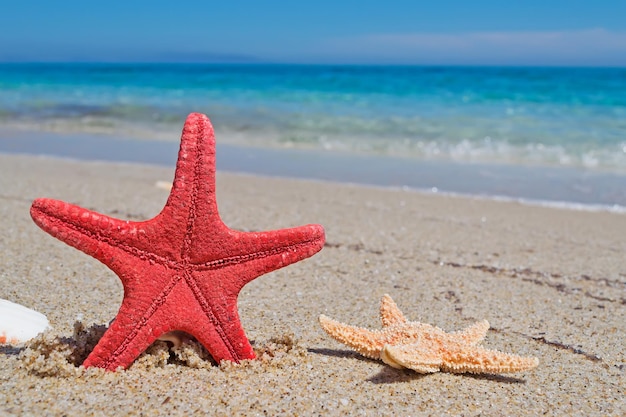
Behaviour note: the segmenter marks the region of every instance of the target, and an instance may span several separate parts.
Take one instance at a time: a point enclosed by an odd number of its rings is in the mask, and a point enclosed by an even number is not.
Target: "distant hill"
[[[125,51],[121,50],[113,51],[73,51],[56,49],[37,52],[26,49],[17,51],[5,52],[0,50],[0,62],[119,62],[161,62],[184,63],[260,63],[265,61],[252,55],[208,52],[179,51],[147,52]]]

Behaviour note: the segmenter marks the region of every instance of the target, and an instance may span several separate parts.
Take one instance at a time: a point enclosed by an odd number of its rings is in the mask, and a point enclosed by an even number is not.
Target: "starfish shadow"
[[[469,373],[467,374],[463,374],[462,376],[480,380],[484,380],[510,384],[519,384],[526,383],[526,380],[522,378],[518,378],[510,376],[501,375],[495,374],[473,374]],[[461,376],[461,374],[458,375]]]
[[[87,327],[80,321],[75,321],[74,326],[74,331],[72,337],[62,337],[61,341],[72,347],[73,354],[67,359],[77,367],[82,365],[87,356],[92,352],[94,348],[107,330],[108,326],[101,324],[92,324]]]
[[[71,336],[64,336],[58,335],[50,339],[40,335],[40,336],[30,340],[23,345],[18,346],[6,345],[0,346],[0,353],[9,356],[18,356],[24,351],[29,348],[33,350],[38,351],[46,358],[53,352],[65,352],[68,363],[78,367],[90,352],[101,337],[105,330],[106,326],[95,324],[87,328],[80,321],[76,321],[74,325],[74,334]]]
[[[386,384],[402,382],[407,382],[424,378],[431,374],[421,374],[409,369],[398,369],[384,365],[381,371],[366,380],[375,384]],[[377,360],[364,357],[350,350],[319,348],[310,348],[306,350],[311,353],[338,358],[347,358],[370,362],[381,363]],[[526,383],[525,379],[495,374],[484,374],[460,373],[455,375],[460,377],[491,381],[510,384],[517,384]]]
[[[350,350],[335,349],[321,348],[309,348],[306,350],[310,353],[313,353],[322,355],[327,356],[339,358],[352,358],[365,361],[377,362],[375,360],[363,357],[357,353]]]
[[[384,365],[380,372],[366,380],[376,384],[407,382],[412,380],[419,379],[424,376],[409,370],[403,369],[395,369]],[[368,358],[362,356],[357,353],[350,350],[319,348],[308,348],[308,352],[337,358],[354,359],[364,362],[369,362],[379,364],[381,363],[377,360]]]
[[[385,365],[379,372],[367,379],[367,381],[378,385],[383,384],[400,383],[404,383],[425,378],[428,374],[420,374],[408,369],[398,369]]]
[[[427,377],[432,374],[423,374],[415,372],[409,369],[396,369],[391,367],[385,366],[380,372],[368,379],[368,381],[377,384],[384,384],[402,382],[408,382],[414,380],[418,380]],[[527,382],[524,379],[494,374],[482,374],[460,373],[454,375],[459,377],[498,382],[500,383],[515,384],[519,384]]]
[[[8,356],[17,356],[26,348],[22,346],[5,345],[1,345],[0,348],[0,354],[2,354]]]

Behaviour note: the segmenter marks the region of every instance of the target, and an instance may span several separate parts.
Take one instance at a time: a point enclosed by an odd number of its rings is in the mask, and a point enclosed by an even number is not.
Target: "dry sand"
[[[244,288],[239,298],[240,319],[261,360],[218,367],[192,345],[171,353],[165,343],[157,343],[128,370],[114,373],[76,367],[107,323],[114,318],[123,296],[119,278],[97,261],[45,234],[32,223],[28,209],[33,198],[46,196],[66,200],[119,218],[146,219],[160,212],[168,193],[154,183],[172,179],[173,169],[151,166],[76,162],[42,158],[0,155],[0,296],[47,314],[54,329],[22,348],[0,347],[0,414],[5,415],[249,415],[479,415],[620,415],[626,411],[625,389],[626,371],[626,215],[562,210],[491,201],[420,194],[406,191],[218,173],[218,202],[223,219],[230,227],[243,230],[264,230],[312,223],[325,225],[328,245],[312,258],[256,279]],[[359,326],[378,327],[378,300],[388,292],[410,319],[423,321],[451,331],[460,329],[479,319],[488,319],[492,326],[483,346],[541,359],[538,369],[508,376],[479,376],[442,373],[421,375],[360,357],[328,337],[316,324],[320,313]]]

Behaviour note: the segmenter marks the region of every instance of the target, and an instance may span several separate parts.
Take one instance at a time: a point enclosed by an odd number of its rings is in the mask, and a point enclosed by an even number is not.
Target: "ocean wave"
[[[469,162],[560,166],[626,172],[626,71],[618,69],[570,69],[284,66],[226,66],[65,64],[61,65],[0,65],[0,126],[66,132],[84,132],[175,141],[185,116],[193,111],[209,114],[221,141],[251,146],[325,149],[330,152],[360,153]]]

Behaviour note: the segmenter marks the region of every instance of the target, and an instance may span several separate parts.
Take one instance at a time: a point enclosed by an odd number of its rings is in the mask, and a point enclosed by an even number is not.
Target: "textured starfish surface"
[[[173,331],[184,331],[202,343],[216,361],[227,360],[237,361],[254,358],[254,353],[241,325],[237,308],[237,296],[244,285],[261,275],[311,256],[322,248],[325,240],[324,231],[319,224],[266,232],[243,232],[230,229],[223,223],[218,213],[215,191],[215,143],[212,125],[206,115],[190,114],[184,125],[173,186],[165,207],[155,218],[141,222],[120,220],[63,202],[49,199],[37,199],[32,204],[31,215],[36,224],[51,235],[101,261],[120,277],[124,290],[124,297],[117,316],[84,363],[85,367],[95,366],[111,370],[128,367],[157,337]]]
[[[333,338],[369,358],[378,359],[395,368],[408,368],[420,373],[432,373],[440,370],[457,373],[504,373],[517,372],[535,368],[538,364],[538,359],[508,354],[478,346],[484,338],[490,325],[486,320],[477,323],[460,332],[448,333],[437,327],[417,322],[408,321],[389,295],[384,295],[381,301],[380,312],[383,329],[379,330],[370,330],[341,323],[322,315],[318,318],[322,327]]]

